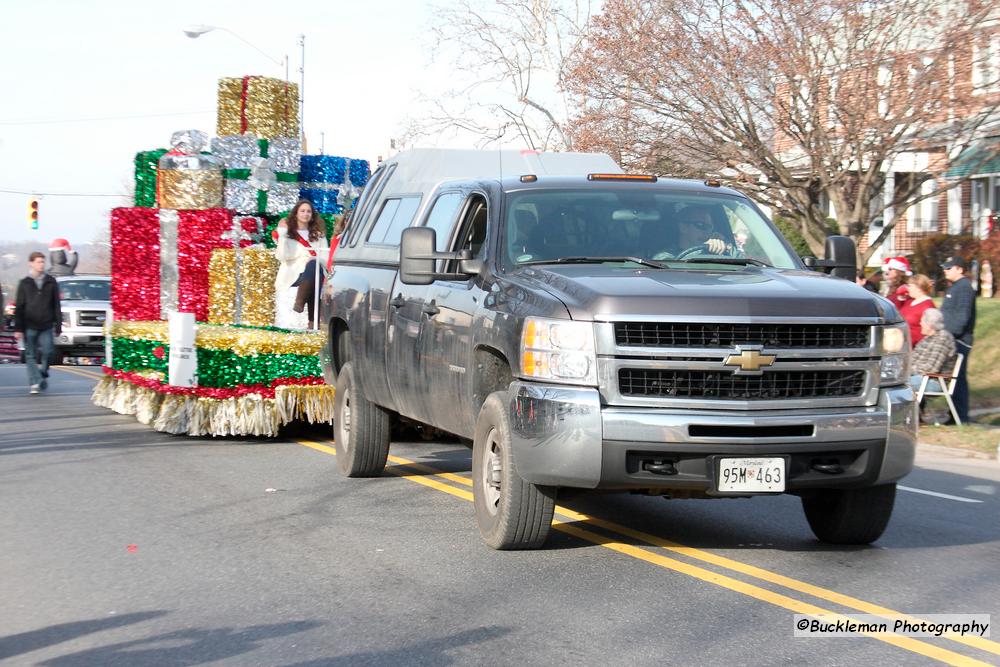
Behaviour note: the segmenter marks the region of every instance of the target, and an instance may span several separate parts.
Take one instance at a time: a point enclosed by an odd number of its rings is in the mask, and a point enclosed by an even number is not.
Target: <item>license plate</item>
[[[783,492],[785,488],[785,459],[778,457],[772,458],[723,458],[719,460],[717,483],[717,490],[721,492]]]

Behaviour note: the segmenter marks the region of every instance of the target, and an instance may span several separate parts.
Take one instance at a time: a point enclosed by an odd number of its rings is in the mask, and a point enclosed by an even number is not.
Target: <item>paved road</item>
[[[163,435],[88,402],[96,374],[91,369],[56,369],[49,393],[28,397],[21,366],[0,365],[0,664],[55,666],[471,664],[753,665],[992,664],[1000,663],[1000,633],[991,641],[914,638],[897,641],[864,637],[793,638],[793,613],[818,609],[840,612],[987,613],[1000,620],[1000,471],[996,463],[929,456],[904,483],[890,528],[873,548],[833,548],[813,540],[796,498],[782,496],[749,500],[681,501],[633,496],[585,496],[560,502],[559,523],[545,551],[497,553],[481,545],[472,515],[469,450],[457,443],[394,443],[388,473],[380,479],[350,480],[339,477],[324,431],[302,431],[283,441],[185,438]]]

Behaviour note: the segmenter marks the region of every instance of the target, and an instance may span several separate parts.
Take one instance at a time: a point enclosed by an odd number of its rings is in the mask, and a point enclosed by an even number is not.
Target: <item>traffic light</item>
[[[37,199],[30,199],[28,205],[28,221],[32,230],[37,230],[39,227],[38,219],[39,215],[38,211],[39,203]]]

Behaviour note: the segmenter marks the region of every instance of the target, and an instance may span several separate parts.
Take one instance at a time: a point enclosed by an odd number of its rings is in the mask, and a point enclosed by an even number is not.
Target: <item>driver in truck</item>
[[[688,206],[679,212],[680,217],[678,226],[680,243],[678,248],[679,254],[683,254],[686,250],[703,246],[710,254],[719,255],[732,253],[733,246],[720,237],[712,219],[711,211],[707,207],[701,206]]]
[[[709,206],[701,205],[688,205],[675,214],[673,222],[675,228],[672,234],[676,239],[676,243],[653,254],[652,258],[657,260],[689,257],[695,255],[721,255],[733,257],[742,256],[736,244],[723,238],[713,219],[713,212]],[[646,224],[662,227],[660,231],[653,231],[657,235],[662,234],[664,224],[657,220]],[[647,232],[644,241],[650,241],[654,237]]]

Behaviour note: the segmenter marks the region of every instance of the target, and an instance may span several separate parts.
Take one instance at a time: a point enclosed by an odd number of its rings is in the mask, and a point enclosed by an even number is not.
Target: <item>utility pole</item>
[[[301,55],[299,73],[300,73],[299,118],[302,149],[304,154],[306,151],[306,137],[304,125],[304,85],[305,47],[305,38],[304,34],[300,34],[298,38],[298,43],[301,48]]]

